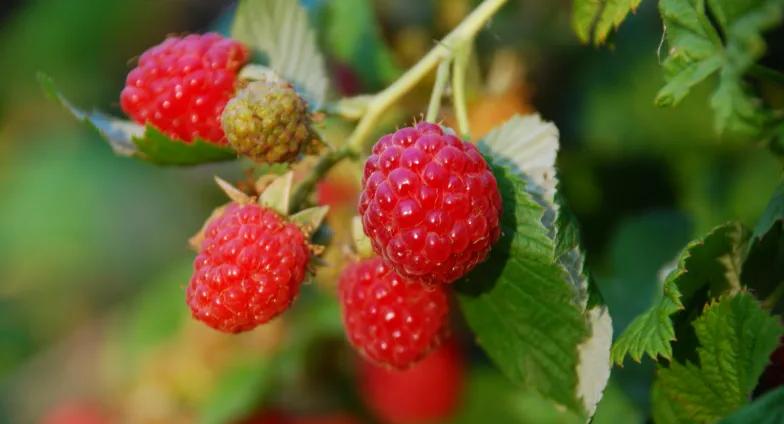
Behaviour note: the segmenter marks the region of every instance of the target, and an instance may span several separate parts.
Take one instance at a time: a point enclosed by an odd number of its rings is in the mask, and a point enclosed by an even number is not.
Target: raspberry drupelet
[[[220,122],[220,116],[226,104],[234,94],[237,83],[237,73],[249,58],[248,48],[238,42],[214,33],[201,35],[192,34],[184,37],[171,37],[146,51],[140,56],[137,66],[128,73],[125,86],[121,93],[120,102],[123,111],[139,124],[150,124],[168,136],[187,142],[199,138],[217,144],[227,144]]]
[[[208,222],[198,254],[194,262],[194,273],[187,289],[186,299],[194,317],[222,332],[235,333],[249,330],[272,319],[288,308],[298,293],[305,276],[309,255],[309,248],[305,236],[297,226],[284,220],[274,211],[255,204],[242,205],[231,202],[221,215]]]
[[[342,305],[343,319],[349,341],[368,360],[398,369],[405,369],[423,358],[433,349],[439,346],[445,333],[448,311],[448,302],[443,286],[429,287],[402,277],[396,273],[378,257],[350,264],[343,270],[339,282],[339,297]]]
[[[496,181],[485,160],[475,146],[443,131],[438,125],[422,122],[412,127],[403,128],[378,140],[365,164],[359,208],[364,230],[371,241],[375,251],[402,276],[431,284],[445,284],[454,282],[486,258],[492,245],[500,236],[499,223],[502,205]]]

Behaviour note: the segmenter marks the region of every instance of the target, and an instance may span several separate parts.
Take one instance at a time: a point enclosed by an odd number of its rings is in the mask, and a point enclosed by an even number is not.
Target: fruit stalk
[[[370,135],[382,115],[394,102],[407,93],[436,67],[441,63],[451,61],[456,52],[468,49],[475,36],[494,15],[508,0],[486,0],[475,9],[456,27],[430,50],[422,59],[389,86],[380,92],[369,97],[361,117],[345,146],[322,156],[309,176],[298,185],[292,201],[295,210],[300,208],[315,185],[331,167],[341,160],[348,157],[357,157],[361,154]],[[464,75],[456,69],[458,80],[452,83],[464,82]],[[464,102],[464,95],[461,87],[458,100]],[[460,132],[467,131],[467,124],[460,124]]]
[[[409,91],[441,62],[450,59],[455,51],[465,44],[471,42],[477,33],[507,0],[485,0],[455,28],[429,51],[422,59],[387,88],[373,96],[369,103],[366,111],[348,141],[348,146],[358,152],[362,150],[364,143],[375,126],[378,119],[384,113],[388,107]]]

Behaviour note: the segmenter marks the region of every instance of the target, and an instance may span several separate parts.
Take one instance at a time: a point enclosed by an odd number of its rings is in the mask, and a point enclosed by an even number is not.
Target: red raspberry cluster
[[[187,289],[187,302],[195,318],[218,330],[233,333],[249,330],[272,319],[287,308],[297,294],[305,276],[309,253],[307,242],[301,230],[293,224],[287,222],[274,211],[255,204],[242,205],[232,202],[224,212],[207,224],[199,253],[194,262],[194,273]]]
[[[130,71],[120,97],[121,108],[136,122],[143,124],[149,123],[169,136],[187,142],[199,138],[218,144],[225,144],[226,140],[220,122],[221,113],[235,91],[238,71],[248,61],[249,55],[248,49],[240,43],[213,33],[201,35],[192,34],[184,37],[170,37],[160,44],[149,49],[140,56],[137,67]]]
[[[434,124],[423,122],[380,137],[365,165],[359,207],[364,230],[379,257],[348,266],[344,271],[339,284],[344,320],[349,340],[367,359],[396,368],[406,369],[441,343],[448,315],[446,287],[486,259],[491,247],[500,237],[501,198],[496,181],[487,163],[475,146],[462,140]]]
[[[381,256],[400,274],[408,278],[431,284],[444,284],[454,282],[486,258],[492,244],[500,237],[501,200],[495,179],[486,162],[475,146],[443,131],[438,125],[422,122],[413,127],[404,128],[383,137],[377,142],[365,165],[362,191],[359,206],[365,232],[371,240],[375,252]]]

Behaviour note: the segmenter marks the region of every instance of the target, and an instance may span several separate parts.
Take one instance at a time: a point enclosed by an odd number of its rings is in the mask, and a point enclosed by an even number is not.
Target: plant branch
[[[363,149],[365,140],[369,137],[378,120],[388,107],[409,91],[441,62],[452,57],[454,49],[471,40],[507,0],[486,0],[475,9],[456,27],[438,43],[417,63],[392,84],[382,91],[376,94],[368,104],[365,115],[361,119],[348,141],[348,146],[358,152]]]
[[[467,67],[471,49],[471,43],[469,42],[459,48],[456,52],[453,64],[452,83],[453,102],[459,133],[465,139],[470,139],[470,128],[467,109],[467,105],[465,92]]]
[[[340,148],[329,152],[320,158],[308,176],[297,185],[291,200],[291,210],[296,211],[300,210],[320,179],[336,164],[345,158],[356,157],[357,153],[346,146]]]
[[[442,74],[448,73],[448,64],[456,52],[473,42],[476,35],[507,0],[485,0],[476,8],[456,27],[430,50],[423,58],[385,89],[373,95],[357,97],[341,104],[333,105],[333,111],[351,118],[361,117],[357,125],[344,146],[327,154],[321,158],[307,178],[298,185],[292,199],[292,207],[295,211],[303,205],[317,183],[332,166],[347,157],[358,157],[365,147],[365,143],[376,126],[379,119],[390,106],[413,88],[436,67],[443,63],[447,63]],[[429,109],[433,108],[432,101]]]
[[[439,65],[437,69],[436,78],[430,100],[425,120],[429,122],[434,122],[437,118],[447,81],[448,83],[450,60],[443,60]]]

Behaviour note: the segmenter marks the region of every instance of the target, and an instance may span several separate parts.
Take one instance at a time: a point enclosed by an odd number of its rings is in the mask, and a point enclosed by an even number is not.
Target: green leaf
[[[495,245],[488,260],[479,266],[458,284],[460,306],[479,344],[507,377],[540,393],[580,415],[592,415],[605,386],[610,373],[609,350],[612,328],[606,309],[600,303],[583,268],[584,257],[577,244],[576,230],[569,219],[558,213],[563,209],[556,200],[557,179],[554,164],[558,146],[557,129],[536,116],[521,117],[516,116],[490,134],[479,145],[492,164],[504,205],[501,240]]]
[[[641,0],[574,0],[572,18],[572,25],[578,37],[583,43],[587,43],[591,41],[598,45],[605,42],[609,34],[613,29],[617,29],[630,12],[634,12],[641,2]]]
[[[467,378],[467,382],[460,406],[455,415],[449,422],[455,424],[495,423],[514,424],[536,423],[541,424],[576,424],[582,421],[576,415],[556,406],[552,401],[543,398],[533,390],[527,390],[517,387],[501,374],[494,370],[487,367],[472,367]]]
[[[266,360],[261,357],[251,362],[246,362],[235,365],[221,377],[200,414],[200,424],[221,424],[235,421],[253,412],[259,402],[270,388],[272,370]]]
[[[699,363],[680,363],[674,360],[668,368],[659,368],[657,379],[659,393],[658,402],[667,402],[670,417],[677,417],[677,422],[714,422],[726,416],[748,402],[750,396],[769,360],[769,356],[775,349],[784,330],[778,318],[772,316],[761,308],[760,304],[748,292],[742,292],[723,298],[708,305],[703,314],[692,323],[700,345],[697,350]],[[654,405],[655,410],[662,407]]]
[[[766,306],[770,307],[777,311],[784,311],[784,184],[780,184],[755,228],[749,246],[749,251],[743,266],[743,282],[761,298],[768,299]]]
[[[328,79],[324,59],[316,44],[316,35],[310,25],[306,10],[296,0],[242,0],[238,6],[231,32],[232,37],[245,43],[252,48],[265,54],[269,61],[268,66],[282,77],[291,82],[301,91],[312,109],[319,109],[325,100],[328,84]]]
[[[722,424],[745,424],[749,423],[760,424],[778,424],[784,422],[784,387],[780,387],[772,391],[757,399],[753,402],[742,408],[720,422]]]
[[[697,293],[706,288],[713,297],[740,289],[740,265],[746,233],[739,223],[728,223],[716,228],[703,238],[689,243],[680,255],[674,270],[669,273],[663,282],[661,295],[652,306],[629,325],[613,345],[612,352],[612,360],[621,366],[627,354],[638,363],[644,354],[657,361],[660,356],[671,360],[673,352],[671,343],[677,338],[672,317],[694,298]]]
[[[374,14],[373,3],[365,0],[333,0],[326,3],[326,45],[330,50],[331,55],[340,61],[350,65],[352,69],[357,71],[365,87],[379,87],[392,81],[400,74],[401,70],[395,63],[393,56],[380,34],[379,27]]]
[[[718,85],[711,100],[711,105],[715,111],[716,127],[719,132],[726,130],[749,137],[761,137],[769,133],[770,116],[743,80],[744,73],[764,54],[766,47],[761,33],[774,27],[781,21],[784,2],[777,0],[707,0],[707,6],[716,18],[718,29],[709,19],[705,0],[662,0],[659,5],[665,28],[665,35],[668,46],[668,56],[663,64],[667,83],[657,94],[656,103],[661,106],[672,106],[678,104],[689,92],[693,86],[718,73]]]
[[[194,165],[203,163],[235,159],[237,155],[233,150],[198,139],[188,143],[170,138],[151,126],[142,126],[137,123],[108,116],[100,112],[85,112],[72,105],[57,89],[52,78],[39,72],[38,77],[39,82],[46,94],[59,103],[75,117],[90,126],[99,133],[117,155],[139,158],[160,165]]]

